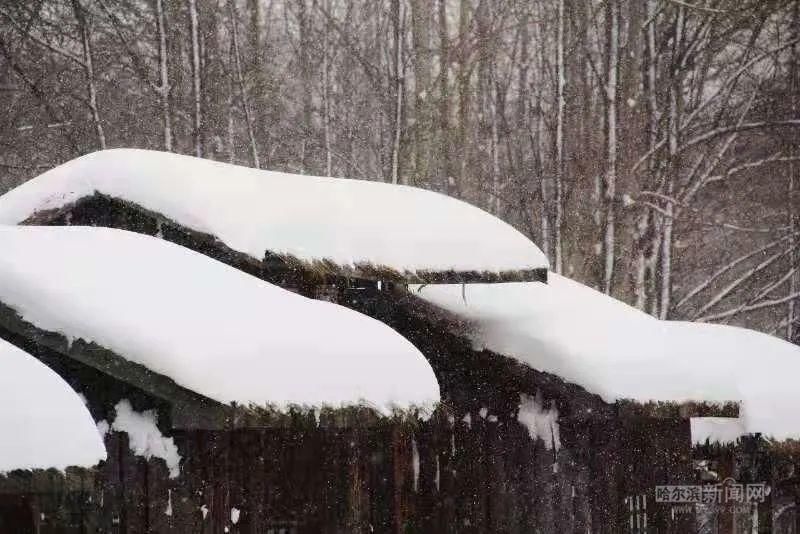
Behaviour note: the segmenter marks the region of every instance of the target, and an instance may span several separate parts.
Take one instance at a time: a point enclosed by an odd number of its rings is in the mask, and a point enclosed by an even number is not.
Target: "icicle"
[[[412,438],[412,459],[413,479],[413,483],[414,493],[418,492],[419,479],[420,469],[420,458],[417,444],[416,440]]]
[[[435,471],[434,480],[436,491],[439,492],[440,490],[440,462],[438,454],[437,454],[435,458]]]

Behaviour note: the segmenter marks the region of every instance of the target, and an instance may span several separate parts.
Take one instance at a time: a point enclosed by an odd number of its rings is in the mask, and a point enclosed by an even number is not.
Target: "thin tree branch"
[[[693,320],[700,322],[708,322],[727,318],[737,314],[755,311],[767,308],[781,305],[793,300],[800,299],[800,291],[781,298],[763,302],[742,308],[740,308],[698,318]]]
[[[800,231],[792,234],[786,235],[765,245],[760,248],[750,252],[733,260],[716,271],[707,279],[696,286],[681,299],[676,303],[675,308],[677,309],[708,287],[714,282],[732,269],[744,262],[760,254],[762,254],[787,240],[800,235]]]
[[[697,318],[711,309],[715,306],[731,293],[743,284],[748,281],[756,274],[767,268],[778,260],[790,253],[791,249],[776,253],[757,265],[748,270],[736,279],[731,282],[715,295],[693,315],[692,320],[697,320]]]
[[[85,68],[86,64],[82,59],[68,52],[57,48],[46,41],[37,37],[29,31],[26,31],[23,27],[12,15],[2,8],[0,8],[0,15],[2,15],[27,38],[59,55],[68,59]]]
[[[681,0],[668,0],[669,2],[686,7],[687,8],[711,13],[720,14],[728,13],[728,11],[720,9],[707,7],[689,3]]]

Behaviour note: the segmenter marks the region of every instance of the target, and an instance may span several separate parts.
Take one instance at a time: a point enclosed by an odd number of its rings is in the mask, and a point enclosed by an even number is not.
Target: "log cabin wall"
[[[131,455],[126,433],[111,433],[106,437],[109,459],[97,470],[96,485],[72,490],[63,514],[45,514],[37,523],[37,532],[190,533],[243,533],[462,532],[486,533],[571,532],[619,532],[599,514],[592,515],[594,491],[614,484],[592,479],[607,472],[593,473],[590,467],[576,464],[565,449],[556,453],[530,440],[523,428],[506,428],[480,419],[469,428],[464,422],[449,430],[425,425],[413,432],[403,428],[289,431],[284,429],[176,432],[174,436],[183,459],[180,476],[172,480],[163,461]],[[20,493],[13,498],[27,498],[39,505],[47,499],[48,492]]]
[[[657,444],[645,445],[656,453],[632,445],[619,421],[561,421],[561,449],[548,448],[542,440],[533,440],[524,426],[477,415],[468,420],[457,420],[439,413],[426,422],[402,423],[387,421],[365,428],[326,428],[302,422],[290,428],[250,428],[224,431],[172,430],[182,460],[180,475],[171,479],[164,460],[133,455],[126,433],[112,432],[106,435],[108,458],[94,473],[93,483],[72,484],[68,492],[55,474],[48,484],[13,486],[9,481],[26,480],[27,474],[14,474],[0,483],[0,506],[14,499],[27,499],[36,511],[46,509],[34,532],[183,533],[338,533],[367,532],[505,533],[554,532],[614,534],[631,532],[624,498],[637,492],[652,496],[650,473],[636,474],[635,467],[650,463],[662,452]],[[671,521],[650,502],[649,533],[686,533],[685,518]]]

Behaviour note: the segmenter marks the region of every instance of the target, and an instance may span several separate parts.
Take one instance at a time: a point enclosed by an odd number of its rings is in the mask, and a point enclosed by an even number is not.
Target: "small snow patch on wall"
[[[533,397],[521,393],[520,398],[519,412],[517,418],[518,422],[527,428],[530,436],[534,440],[539,439],[543,441],[546,449],[552,449],[559,450],[561,446],[558,421],[558,412],[555,407],[545,408],[539,396]]]
[[[134,454],[148,459],[154,457],[163,459],[167,464],[170,478],[176,478],[180,472],[179,466],[181,458],[173,439],[164,437],[156,425],[157,419],[155,412],[148,410],[140,413],[133,410],[128,400],[122,400],[115,406],[116,416],[111,428],[116,431],[128,433],[130,448]]]

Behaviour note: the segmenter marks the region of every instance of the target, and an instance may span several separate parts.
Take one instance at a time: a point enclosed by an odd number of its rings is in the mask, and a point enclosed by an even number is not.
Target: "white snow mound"
[[[163,436],[157,425],[157,413],[151,409],[141,412],[135,411],[127,399],[123,399],[115,405],[115,420],[111,426],[111,430],[127,433],[129,438],[129,446],[134,455],[141,456],[146,459],[159,458],[164,460],[169,471],[169,478],[176,478],[180,473],[180,464],[181,458],[173,438]]]
[[[690,420],[691,438],[694,445],[702,445],[708,443],[715,444],[731,444],[736,442],[739,438],[747,433],[741,420],[737,418],[713,417],[692,417]]]
[[[57,374],[32,356],[7,342],[0,340],[0,474],[13,470],[44,469],[54,468],[61,470],[71,466],[90,467],[105,459],[106,453],[101,437],[90,414],[78,394]]]
[[[548,267],[547,259],[537,246],[508,224],[471,205],[443,195],[411,187],[367,181],[297,175],[253,169],[171,153],[133,149],[116,149],[92,153],[58,166],[0,197],[0,224],[16,225],[38,212],[61,207],[97,192],[137,204],[194,230],[211,234],[233,249],[261,260],[267,252],[292,255],[304,261],[329,260],[342,267],[368,264],[390,268],[409,275],[419,271],[468,271],[497,272]]]
[[[478,346],[511,356],[541,371],[555,374],[612,402],[621,399],[648,401],[706,401],[711,402],[740,401],[742,422],[747,432],[761,432],[777,439],[800,436],[800,391],[794,379],[800,374],[800,347],[758,332],[729,326],[698,323],[660,321],[619,301],[557,274],[549,273],[548,283],[519,283],[411,286],[411,292],[471,322],[473,342]]]
[[[354,404],[363,401],[382,411],[414,405],[431,405],[439,400],[439,385],[427,360],[411,343],[384,324],[352,310],[334,304],[305,298],[267,283],[200,254],[156,238],[113,229],[78,227],[18,227],[0,227],[0,301],[41,329],[94,342],[131,361],[170,378],[180,385],[221,402],[326,405]]]

